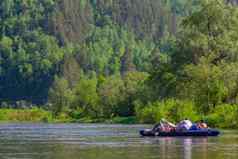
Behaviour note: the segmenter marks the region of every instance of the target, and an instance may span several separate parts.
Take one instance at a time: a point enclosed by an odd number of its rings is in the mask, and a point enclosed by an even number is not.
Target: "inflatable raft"
[[[140,133],[141,136],[152,136],[150,137],[155,136],[167,137],[171,137],[188,136],[195,136],[193,137],[200,136],[205,136],[203,137],[210,136],[217,136],[221,133],[217,130],[215,129],[211,129],[195,130],[191,130],[183,132],[175,132],[177,131],[169,132],[153,132],[152,129],[144,129],[146,130],[141,130]]]

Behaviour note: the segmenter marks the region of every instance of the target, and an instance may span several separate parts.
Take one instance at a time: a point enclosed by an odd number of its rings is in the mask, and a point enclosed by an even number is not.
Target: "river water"
[[[238,159],[238,131],[223,131],[221,136],[217,137],[198,137],[160,138],[143,138],[139,136],[138,131],[141,129],[150,127],[147,125],[113,125],[91,124],[0,124],[0,159]]]

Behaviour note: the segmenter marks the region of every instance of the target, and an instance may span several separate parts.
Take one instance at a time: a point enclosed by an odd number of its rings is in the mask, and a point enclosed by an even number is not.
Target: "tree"
[[[232,102],[236,101],[237,95],[237,74],[234,68],[237,64],[238,60],[237,56],[238,48],[237,41],[238,43],[238,9],[222,0],[215,0],[205,1],[201,1],[201,8],[188,17],[183,21],[184,29],[180,38],[177,44],[178,49],[172,58],[173,67],[176,71],[178,83],[180,84],[178,91],[181,94],[186,94],[181,98],[185,98],[187,97],[195,101],[201,112],[206,114],[210,112],[218,105],[225,102]]]
[[[226,64],[225,65],[221,64],[220,66],[212,65],[208,63],[207,63],[206,59],[201,59],[202,61],[197,65],[186,65],[185,70],[186,80],[184,80],[183,84],[181,84],[179,88],[181,90],[179,91],[183,96],[183,98],[193,99],[198,106],[199,111],[206,114],[210,112],[218,105],[224,102],[228,95],[228,89],[227,84],[224,80],[226,77],[224,68],[223,68]]]
[[[237,31],[238,22],[237,21],[237,8],[231,5],[227,4],[222,0],[213,0],[209,1],[203,0],[201,2],[200,9],[189,16],[183,21],[183,26],[184,28],[179,39],[178,44],[178,52],[173,56],[175,65],[178,69],[189,63],[197,64],[202,56],[209,58],[213,64],[217,64],[223,60],[228,61],[237,61],[237,54],[236,54],[238,47],[235,42],[238,40]]]
[[[47,29],[48,25],[49,17],[53,14],[53,10],[55,2],[51,0],[39,1],[35,0],[27,1],[2,0],[0,3],[0,17],[1,21],[0,26],[0,41],[1,45],[0,54],[0,70],[1,74],[0,81],[0,91],[5,93],[0,93],[0,100],[3,100],[15,102],[19,100],[26,100],[38,104],[42,104],[46,102],[49,88],[54,80],[54,76],[57,72],[57,66],[62,59],[64,54],[63,48],[58,44],[58,40],[54,37],[50,35]]]
[[[102,82],[98,89],[98,90],[101,101],[101,104],[103,108],[104,116],[109,118],[112,117],[118,116],[121,108],[121,104],[125,99],[125,89],[123,81],[120,76],[113,75],[115,76],[111,76],[105,79],[103,83]]]
[[[69,86],[68,81],[63,78],[55,77],[55,81],[54,81],[53,85],[49,91],[49,95],[50,109],[53,113],[54,116],[56,116],[63,112],[65,112],[70,109],[72,103],[74,99],[74,95],[72,91],[69,88]]]
[[[130,50],[127,48],[125,53],[124,54],[121,58],[121,73],[123,77],[127,72],[129,72],[135,71],[135,66],[133,62],[133,58],[131,50]]]
[[[97,92],[97,81],[96,77],[89,78],[85,77],[82,77],[78,83],[76,85],[74,89],[74,92],[76,97],[74,103],[75,110],[76,109],[81,109],[84,116],[99,117],[99,116],[101,112],[100,110],[99,99]]]
[[[139,72],[135,71],[133,72],[129,72],[125,75],[123,79],[124,83],[125,91],[124,89],[125,94],[125,98],[123,102],[121,103],[120,108],[120,115],[125,116],[131,116],[135,115],[135,101],[140,100],[140,101],[144,100],[142,99],[147,93],[144,88],[144,83],[148,78],[149,74],[145,72]]]
[[[62,67],[62,74],[63,76],[69,83],[70,88],[73,88],[77,83],[80,79],[81,74],[80,76],[81,71],[79,63],[77,62],[75,57],[71,55],[67,56],[67,54],[64,58],[63,64]]]

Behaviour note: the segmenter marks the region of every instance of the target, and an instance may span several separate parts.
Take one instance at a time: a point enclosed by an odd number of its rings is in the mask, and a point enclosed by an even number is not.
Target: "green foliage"
[[[1,77],[0,84],[0,91],[5,93],[0,93],[0,99],[16,101],[16,100],[23,99],[39,103],[47,97],[48,88],[52,81],[55,73],[57,64],[62,60],[64,53],[63,49],[58,45],[58,41],[55,37],[51,36],[46,28],[47,28],[49,18],[53,12],[55,2],[51,0],[40,1],[34,0],[30,1],[2,0],[0,3],[0,47],[0,73]]]
[[[199,115],[197,113],[195,105],[192,102],[188,101],[181,101],[172,99],[168,99],[170,100],[161,101],[157,101],[153,103],[149,103],[148,105],[142,107],[139,105],[138,105],[136,110],[137,114],[137,118],[143,123],[154,123],[158,122],[163,118],[165,118],[173,122],[177,122],[185,118],[195,121],[199,119]]]
[[[99,98],[97,92],[97,81],[96,77],[92,77],[91,79],[85,78],[80,79],[80,80],[76,85],[73,91],[76,97],[74,103],[74,108],[81,110],[84,115],[90,115],[88,116],[98,117],[100,113],[99,102]]]
[[[168,50],[169,56],[166,61],[158,50],[156,51],[152,60],[152,64],[153,68],[148,82],[148,86],[154,88],[156,92],[155,99],[158,98],[164,99],[170,97],[176,98],[184,100],[189,100],[193,101],[197,108],[197,111],[202,114],[210,114],[219,105],[226,103],[237,104],[237,75],[236,71],[237,59],[237,42],[238,26],[237,19],[238,11],[237,7],[226,3],[222,0],[209,0],[211,1],[202,0],[199,4],[197,9],[192,14],[187,16],[183,21],[182,29],[175,42],[170,45],[173,49]]]
[[[211,126],[223,128],[238,128],[237,123],[238,125],[238,106],[236,105],[223,104],[218,106],[217,107],[217,108],[213,110],[213,112],[204,119],[211,125]]]
[[[121,104],[124,99],[125,101],[125,96],[124,92],[125,88],[124,89],[124,84],[121,78],[117,76],[111,76],[113,77],[106,78],[104,82],[99,86],[99,94],[103,108],[104,116],[109,117],[114,117],[118,112],[118,108],[120,108],[120,102]]]
[[[79,60],[81,61],[81,65],[84,69],[85,72],[90,71],[95,71],[99,74],[109,75],[127,72],[127,71],[138,70],[142,71],[148,69],[149,62],[148,60],[150,55],[153,48],[153,43],[150,43],[145,40],[136,40],[135,36],[131,33],[120,27],[110,23],[99,27],[95,27],[94,32],[87,38],[86,42],[82,45],[81,50],[81,54],[79,54]]]
[[[70,107],[74,99],[75,98],[73,93],[69,88],[69,86],[68,81],[62,78],[60,78],[56,77],[53,85],[49,92],[49,96],[50,108],[49,108],[53,113],[54,116],[58,116],[60,113],[65,112],[70,109]]]
[[[64,44],[71,43],[79,43],[84,41],[88,36],[91,32],[94,27],[94,18],[92,6],[90,4],[90,0],[55,0],[55,4],[54,11],[53,15],[50,17],[49,22],[49,26],[48,30],[59,39],[60,42]]]
[[[236,95],[235,93],[237,88],[237,84],[236,80],[238,76],[236,71],[237,63],[230,63],[228,66],[226,63],[222,63],[219,65],[210,64],[204,59],[197,65],[190,65],[186,66],[185,71],[186,75],[186,79],[190,79],[186,81],[180,87],[182,91],[181,92],[183,98],[187,97],[194,100],[200,108],[201,112],[208,113],[215,107],[220,104],[224,102],[236,102]]]
[[[237,29],[238,25],[237,20],[238,10],[235,6],[228,5],[223,1],[201,1],[201,8],[183,21],[184,27],[183,35],[181,39],[179,39],[178,45],[178,49],[181,54],[175,54],[173,60],[178,70],[181,69],[177,76],[181,85],[179,88],[179,94],[183,94],[181,98],[188,98],[193,100],[200,107],[200,111],[205,114],[210,113],[211,110],[222,103],[236,103],[237,89],[236,83],[237,75],[235,69],[237,62],[236,54],[237,50],[236,42],[238,41],[237,35],[238,31]]]
[[[125,0],[120,1],[106,0],[101,0],[99,1],[91,1],[93,6],[96,10],[96,21],[98,25],[104,24],[105,19],[112,19],[114,23],[116,23],[130,30],[140,39],[145,39],[143,38],[158,40],[162,37],[167,27],[170,33],[176,33],[177,27],[180,22],[181,17],[189,14],[194,8],[196,0],[137,0],[133,1]]]
[[[49,93],[50,110],[53,112],[56,117],[66,113],[71,117],[76,120],[80,120],[82,118],[89,118],[93,120],[101,118],[109,118],[117,116],[129,116],[134,115],[134,101],[138,99],[138,94],[142,91],[143,83],[149,75],[147,73],[137,72],[131,72],[126,74],[123,79],[120,75],[109,76],[111,77],[105,77],[101,76],[97,78],[93,72],[91,76],[88,76],[81,74],[81,77],[74,87],[69,87],[68,82],[64,78],[60,78],[56,77],[53,85]]]
[[[238,11],[237,7],[222,0],[130,0],[122,0],[118,1],[108,0],[27,0],[23,1],[15,0],[1,0],[0,7],[0,105],[5,108],[9,104],[17,108],[31,106],[27,103],[42,104],[48,103],[49,109],[52,113],[55,121],[101,122],[109,117],[109,121],[127,123],[135,120],[132,116],[136,115],[138,120],[148,123],[157,122],[162,118],[166,118],[174,122],[178,121],[186,117],[195,120],[205,117],[212,125],[222,127],[236,127],[237,123],[238,85],[238,55]],[[0,113],[0,120],[30,120],[37,121],[43,119],[50,120],[47,113],[39,109],[16,111],[4,109]]]
[[[214,64],[218,64],[222,61],[230,62],[233,61],[237,61],[237,55],[236,57],[237,48],[236,41],[238,40],[237,31],[237,25],[238,27],[237,18],[238,12],[237,7],[227,4],[222,0],[213,0],[209,1],[203,0],[200,4],[200,9],[195,12],[191,15],[184,19],[183,24],[183,29],[180,34],[181,34],[181,38],[178,39],[178,51],[181,52],[174,55],[174,59],[178,66],[182,66],[189,63],[197,64],[202,56],[210,60],[210,62]]]
[[[50,112],[46,111],[42,109],[36,108],[31,108],[33,109],[29,109],[23,110],[25,109],[20,110],[12,109],[0,109],[0,120],[3,121],[23,122],[51,122],[53,119]]]
[[[99,85],[98,92],[101,100],[101,104],[103,109],[103,113],[105,117],[125,116],[129,116],[134,115],[135,110],[134,109],[134,101],[138,99],[139,94],[142,89],[143,82],[145,81],[148,75],[146,73],[136,72],[131,72],[127,74],[126,74],[123,79],[119,76],[112,76],[107,78]]]
[[[72,88],[79,79],[78,74],[76,70],[80,69],[87,73],[93,71],[104,76],[119,74],[125,74],[132,71],[148,71],[150,64],[149,58],[155,46],[154,41],[149,39],[152,37],[158,40],[157,35],[161,35],[165,31],[166,25],[170,26],[171,16],[170,18],[171,7],[161,1],[148,1],[136,2],[124,1],[124,3],[117,1],[98,1],[76,0],[45,0],[41,1],[35,0],[20,1],[14,0],[2,0],[0,3],[0,72],[1,77],[0,84],[0,91],[6,92],[0,95],[0,101],[15,101],[23,99],[37,104],[46,102],[49,89],[52,85],[55,75],[61,72]],[[125,5],[128,18],[125,17],[121,10]],[[161,8],[152,11],[149,6]],[[67,48],[70,44],[74,49]],[[74,64],[69,68],[69,62]],[[138,16],[137,20],[133,20],[135,16]],[[162,9],[165,4],[167,8]],[[64,63],[62,67],[58,66]],[[162,48],[170,48],[167,46]]]

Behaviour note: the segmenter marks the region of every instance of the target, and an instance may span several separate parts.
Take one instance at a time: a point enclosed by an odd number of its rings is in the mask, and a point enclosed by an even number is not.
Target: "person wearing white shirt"
[[[190,120],[186,119],[183,120],[177,124],[176,129],[178,131],[187,131],[191,128],[193,124]]]

